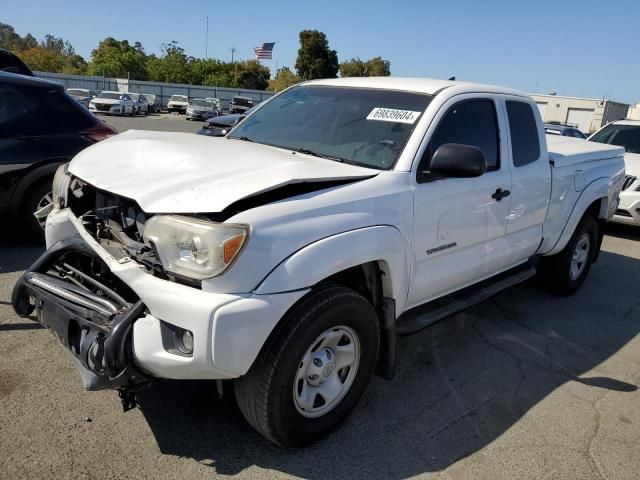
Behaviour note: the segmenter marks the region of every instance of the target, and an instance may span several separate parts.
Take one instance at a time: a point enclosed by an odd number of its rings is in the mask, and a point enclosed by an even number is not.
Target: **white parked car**
[[[96,97],[89,102],[89,110],[95,113],[104,113],[120,115],[126,115],[124,114],[134,115],[135,111],[135,106],[133,101],[128,94],[114,91],[103,91]]]
[[[47,218],[46,239],[48,249],[19,280],[12,295],[13,308],[23,318],[37,309],[37,319],[60,337],[90,388],[109,386],[120,389],[125,409],[135,404],[135,391],[154,379],[233,380],[240,411],[255,429],[276,444],[304,446],[334,430],[357,404],[375,370],[390,379],[394,370],[396,334],[409,334],[540,272],[548,289],[567,295],[580,288],[599,252],[604,224],[616,210],[624,176],[623,148],[564,137],[546,140],[537,104],[526,94],[506,88],[451,81],[380,77],[319,80],[297,85],[269,99],[223,138],[166,132],[130,131],[85,149],[56,173],[53,188],[55,208]]]
[[[169,113],[175,112],[182,113],[186,113],[187,108],[189,104],[188,97],[183,95],[172,95],[167,105],[167,109]]]
[[[624,147],[626,152],[624,156],[626,175],[620,198],[620,203],[612,218],[612,222],[640,226],[640,120],[620,120],[608,124],[590,136],[588,140],[596,142]]]

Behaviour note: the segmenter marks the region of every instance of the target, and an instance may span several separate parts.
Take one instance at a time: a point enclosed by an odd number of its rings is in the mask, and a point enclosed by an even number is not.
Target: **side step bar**
[[[504,290],[514,285],[522,282],[536,275],[536,270],[531,263],[521,265],[479,283],[414,308],[400,316],[397,321],[396,331],[400,335],[408,335],[416,332],[445,318],[479,303]]]

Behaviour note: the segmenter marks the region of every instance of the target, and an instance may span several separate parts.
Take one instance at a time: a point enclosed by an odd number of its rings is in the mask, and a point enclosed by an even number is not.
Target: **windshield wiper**
[[[231,139],[235,139],[248,142],[254,142],[254,140],[253,140],[248,137],[244,136],[239,136],[241,137],[228,137]]]
[[[319,153],[305,148],[300,148],[296,150],[292,153],[300,153],[326,159],[337,161],[341,163],[345,163],[345,159],[324,154]]]

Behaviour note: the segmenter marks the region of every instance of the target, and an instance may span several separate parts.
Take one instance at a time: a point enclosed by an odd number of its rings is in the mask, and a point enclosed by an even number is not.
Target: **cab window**
[[[540,147],[538,130],[532,108],[529,103],[518,101],[506,101],[507,114],[508,118],[511,137],[513,163],[515,167],[520,167],[536,161],[540,156]]]
[[[481,149],[484,153],[486,159],[488,171],[497,170],[500,164],[499,151],[499,139],[496,110],[494,102],[490,99],[465,100],[451,107],[442,118],[429,143],[423,156],[423,162],[428,162],[439,147],[444,144],[454,143],[473,146]],[[424,170],[428,170],[428,163],[424,163]]]

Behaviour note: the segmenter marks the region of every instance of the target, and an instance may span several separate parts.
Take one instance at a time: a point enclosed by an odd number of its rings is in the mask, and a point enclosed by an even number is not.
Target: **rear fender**
[[[597,213],[596,219],[601,220],[608,220],[617,206],[617,197],[614,186],[609,178],[599,178],[591,183],[583,190],[576,203],[572,211],[558,240],[550,250],[541,252],[544,255],[553,255],[558,253],[563,250],[568,243],[582,218],[594,202],[600,200],[600,207]]]

